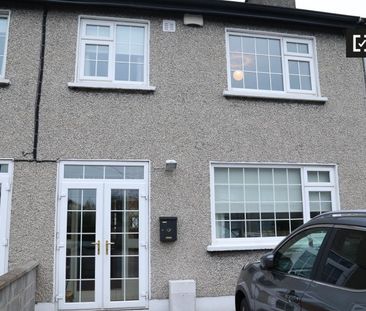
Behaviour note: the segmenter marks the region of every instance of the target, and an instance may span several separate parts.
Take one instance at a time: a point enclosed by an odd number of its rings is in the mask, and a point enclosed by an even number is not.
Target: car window
[[[324,266],[320,271],[320,281],[335,285],[352,289],[366,289],[366,231],[343,229],[338,229],[334,239],[326,255]]]
[[[329,229],[327,228],[317,228],[304,231],[300,233],[290,240],[275,253],[274,264],[274,270],[301,277],[310,278],[317,255],[325,239],[327,233]]]

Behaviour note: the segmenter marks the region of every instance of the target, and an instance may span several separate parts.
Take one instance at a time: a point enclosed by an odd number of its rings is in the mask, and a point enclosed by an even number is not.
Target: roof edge
[[[133,0],[62,0],[12,0],[11,4],[18,3],[28,4],[30,3],[35,4],[69,6],[79,5],[111,7],[117,7],[143,9],[174,12],[189,13],[236,17],[257,18],[266,20],[279,21],[306,25],[310,25],[343,29],[366,26],[366,20],[360,17],[315,11],[284,7],[279,7],[255,4],[228,1],[210,0],[139,0],[141,1]]]

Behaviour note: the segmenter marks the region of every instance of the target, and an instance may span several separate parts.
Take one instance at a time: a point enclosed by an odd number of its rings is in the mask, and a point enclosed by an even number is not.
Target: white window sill
[[[324,103],[328,101],[328,97],[323,97],[312,95],[288,93],[272,94],[268,92],[263,93],[255,92],[241,91],[225,90],[223,94],[226,97],[232,97],[255,98],[277,99],[304,101],[313,102]]]
[[[254,250],[271,250],[275,248],[278,244],[279,243],[269,243],[271,244],[253,245],[234,245],[236,244],[230,245],[210,245],[207,247],[207,251],[210,252],[232,251]]]
[[[152,92],[156,90],[156,87],[152,86],[140,85],[122,84],[107,82],[96,82],[92,81],[94,82],[69,82],[68,85],[69,88],[73,88],[98,89],[121,90],[132,90],[141,91]]]
[[[10,85],[10,80],[6,79],[0,78],[0,86],[5,86]]]

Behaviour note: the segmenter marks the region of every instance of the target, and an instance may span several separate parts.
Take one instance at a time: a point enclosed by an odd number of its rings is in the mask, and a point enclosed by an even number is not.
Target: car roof
[[[322,214],[316,217],[309,221],[306,225],[329,224],[342,225],[357,226],[366,227],[366,210],[352,210],[346,211],[342,211],[332,212]]]

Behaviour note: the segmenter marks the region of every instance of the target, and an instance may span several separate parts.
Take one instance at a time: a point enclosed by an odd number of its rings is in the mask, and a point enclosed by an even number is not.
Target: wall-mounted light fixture
[[[166,160],[166,165],[165,169],[166,171],[171,172],[175,170],[176,170],[177,166],[177,162],[174,160]]]

